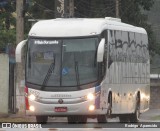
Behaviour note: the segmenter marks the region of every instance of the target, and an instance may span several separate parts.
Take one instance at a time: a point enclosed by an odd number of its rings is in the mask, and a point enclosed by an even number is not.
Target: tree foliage
[[[151,52],[160,53],[159,50],[160,49],[158,45],[155,40],[152,29],[150,24],[148,24],[147,19],[148,19],[146,14],[144,14],[144,11],[149,11],[153,5],[154,4],[154,0],[119,0],[119,7],[120,17],[123,22],[137,26],[145,28],[148,34],[149,42],[149,49]],[[112,17],[116,17],[116,9],[115,4],[116,6],[115,0],[100,0],[102,1],[96,0],[81,0],[79,3],[79,0],[75,0],[75,6],[76,8],[75,13],[76,17],[108,17],[106,16]]]
[[[153,32],[151,27],[152,26],[147,23],[147,17],[148,16],[143,13],[145,10],[150,10],[150,9],[154,3],[154,0],[119,0],[119,4],[120,18],[121,18],[123,22],[142,27],[146,29],[149,37],[149,48],[151,52],[155,52],[158,53],[159,48],[154,38]],[[106,17],[115,17],[115,4],[115,0],[74,0],[75,6],[75,17],[87,18]],[[24,18],[25,18],[25,33],[27,37],[27,35],[31,27],[31,23],[27,21],[29,20],[27,19],[50,19],[55,18],[55,0],[26,0],[29,1],[29,6],[24,6],[26,7],[25,9],[26,13]],[[8,0],[8,4],[2,9],[0,8],[0,38],[0,46],[4,46],[6,44],[11,42],[14,43],[16,38],[15,35],[15,18],[13,17],[13,13],[15,10],[15,5],[13,1],[12,0]]]
[[[0,7],[0,48],[5,48],[7,44],[12,43],[10,44],[15,44],[16,38],[16,34],[15,36],[16,32],[15,27],[16,23],[15,16],[14,18],[13,12],[15,12],[15,2],[11,0],[8,0],[6,4],[5,5]]]
[[[31,8],[28,8],[28,13],[32,15],[33,18],[38,19],[53,19],[55,15],[55,10],[54,12],[55,8],[55,0],[31,0],[33,1],[29,3],[29,7]]]
[[[75,17],[84,17],[88,18],[86,17],[93,18],[98,18],[110,16],[111,17],[115,17],[115,1],[113,0],[75,0]]]
[[[133,25],[145,28],[148,34],[149,45],[149,49],[152,55],[152,53],[160,53],[158,50],[160,49],[156,41],[155,42],[155,37],[153,33],[153,31],[150,24],[146,21],[148,20],[147,15],[143,12],[145,11],[149,11],[153,5],[154,4],[154,0],[146,0],[148,1],[144,0],[121,0],[121,5],[120,12],[122,21]]]
[[[119,0],[119,7],[120,17],[123,22],[137,26],[145,28],[148,34],[149,44],[149,49],[152,55],[153,52],[156,53],[160,54],[159,49],[160,51],[160,47],[155,40],[155,36],[154,35],[150,24],[148,24],[147,19],[148,19],[146,14],[144,12],[150,10],[154,3],[154,0]],[[75,13],[76,17],[108,17],[106,16],[112,17],[116,17],[116,9],[115,4],[116,6],[115,0],[100,0],[102,1],[96,0],[84,0],[78,1],[80,0],[75,0],[75,6],[76,8]]]

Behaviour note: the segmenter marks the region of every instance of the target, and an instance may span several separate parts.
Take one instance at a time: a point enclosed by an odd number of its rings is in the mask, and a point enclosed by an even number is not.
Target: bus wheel
[[[122,123],[130,122],[129,117],[125,115],[123,116],[119,116],[119,120],[121,124]]]
[[[68,121],[69,124],[73,124],[77,122],[77,116],[69,116],[67,117]]]
[[[97,118],[98,123],[106,123],[107,121],[106,115],[98,115]]]
[[[140,113],[140,105],[138,101],[135,111],[134,115],[133,113],[132,115],[131,113],[130,122],[138,122],[139,121]]]
[[[48,116],[36,116],[36,119],[37,123],[41,123],[46,124],[48,120]]]
[[[77,123],[86,123],[87,121],[87,116],[68,116],[67,119],[68,119],[68,123],[72,124]]]
[[[112,113],[112,95],[110,93],[108,100],[108,108],[107,113],[108,117],[110,117]]]
[[[87,121],[87,116],[78,116],[78,122],[81,123],[86,123]]]

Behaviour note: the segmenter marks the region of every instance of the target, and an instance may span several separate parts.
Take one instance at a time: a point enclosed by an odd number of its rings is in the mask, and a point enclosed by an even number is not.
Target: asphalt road
[[[53,130],[57,130],[59,131],[64,130],[69,131],[67,130],[73,129],[77,131],[80,129],[82,129],[82,131],[85,129],[86,130],[98,130],[109,129],[109,130],[113,128],[118,129],[118,130],[122,128],[129,129],[127,128],[131,129],[137,127],[140,129],[140,128],[148,126],[148,125],[154,128],[157,124],[158,127],[160,127],[160,123],[156,124],[158,123],[152,121],[143,119],[143,115],[141,118],[140,116],[140,122],[138,123],[120,123],[119,120],[118,116],[117,118],[108,119],[108,123],[100,124],[97,123],[97,119],[93,119],[89,118],[87,119],[87,123],[85,124],[68,124],[67,119],[66,117],[55,117],[57,118],[53,117],[54,118],[50,117],[49,118],[47,124],[44,124],[40,125],[44,128],[48,128],[47,129],[52,131]],[[35,117],[34,120],[32,121],[35,121]]]
[[[68,124],[67,122],[67,118],[65,117],[61,117],[57,118],[53,117],[54,118],[49,117],[47,124],[41,124],[43,125],[39,125],[43,127],[44,128],[38,128],[40,129],[35,128],[29,129],[25,129],[23,128],[22,130],[29,131],[76,131],[74,130],[79,131],[118,131],[116,130],[121,131],[142,131],[159,131],[160,128],[160,120],[157,124],[156,121],[149,120],[150,116],[154,116],[158,114],[159,115],[160,110],[150,110],[150,111],[143,113],[140,118],[140,122],[138,123],[119,123],[119,118],[108,119],[108,123],[104,124],[98,124],[96,119],[92,119],[88,118],[87,123],[88,124]],[[15,131],[20,130],[22,129],[2,129],[4,131]],[[36,120],[35,117],[32,118],[33,122],[37,121]],[[147,126],[150,126],[150,128],[143,128]],[[159,128],[155,128],[156,126],[156,124]],[[134,128],[137,127],[139,128]],[[0,130],[1,131],[1,129]]]
[[[3,128],[3,131],[22,131],[20,130],[27,131],[159,131],[159,129],[157,128],[152,129],[154,128],[43,128],[41,129],[6,129],[4,130]]]
[[[140,124],[143,126],[150,125],[152,126],[154,123],[154,125],[158,124],[156,122],[150,123],[140,123],[143,122],[143,120],[139,120],[142,121],[139,123],[119,123],[119,119],[117,118],[112,119],[108,119],[108,123],[104,124],[98,124],[96,120],[97,119],[88,119],[88,123],[86,124],[68,124],[66,118],[49,118],[49,121],[45,124],[39,125],[43,127],[44,128],[40,128],[20,129],[21,128],[17,129],[18,128],[12,129],[2,129],[4,131],[17,131],[21,130],[26,131],[118,131],[152,131],[159,131],[160,128],[153,128],[155,127],[149,128],[144,128],[140,127]],[[158,127],[160,127],[160,123],[159,122]],[[137,127],[139,128],[134,128]],[[1,129],[0,130],[1,131]]]

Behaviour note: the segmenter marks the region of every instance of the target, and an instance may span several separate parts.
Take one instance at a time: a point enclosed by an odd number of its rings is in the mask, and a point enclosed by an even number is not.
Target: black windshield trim
[[[59,87],[57,88],[62,87],[66,88],[71,87],[76,87],[77,89],[77,85],[73,86],[47,86],[49,85],[45,86],[45,87],[49,87],[53,88],[54,87]],[[98,82],[98,78],[97,80],[90,82],[79,85],[80,86],[82,86],[93,83]],[[35,85],[38,86],[43,86],[40,84],[38,84],[26,81],[26,85],[29,84]]]
[[[88,87],[78,89],[77,86],[65,86],[65,89],[63,85],[62,88],[56,87],[58,86],[52,87],[54,86],[50,87],[49,86],[45,87],[46,88],[42,91],[49,91],[54,92],[52,91],[57,92],[63,92],[68,91],[66,92],[71,91],[77,91],[91,88],[91,86],[86,86]],[[33,84],[35,83],[26,82],[26,84],[25,85],[29,88],[39,90],[41,90],[41,85]],[[93,84],[92,87],[95,87],[98,83],[98,81],[93,81],[95,82],[92,82],[84,84],[84,86],[87,85]],[[68,87],[70,88],[67,88]]]
[[[31,39],[44,39],[47,40],[45,39],[51,40],[56,39],[57,40],[61,40],[76,39],[82,39],[93,38],[97,38],[99,43],[100,39],[100,35],[93,35],[91,36],[80,36],[76,37],[78,36],[74,37],[44,37],[34,36],[30,36],[28,37],[28,41]],[[81,86],[93,83],[98,81],[99,79],[98,77],[97,80],[92,81],[87,83],[79,84],[77,87],[77,85],[67,86],[62,86],[62,81],[59,86],[47,86],[49,85],[45,86],[45,88],[50,87],[54,87],[59,88],[57,87],[62,87],[66,88],[69,87],[73,88],[74,87],[78,88],[79,85],[79,89],[80,87]],[[38,84],[27,81],[27,74],[25,78],[26,82],[27,83],[28,83],[39,86],[43,86],[40,84]],[[27,45],[27,54],[28,52],[28,43]],[[61,62],[61,66],[60,64],[61,67],[61,71],[62,69],[62,62]],[[62,80],[62,75],[61,77],[60,75],[60,80]],[[62,50],[62,44],[61,46],[61,52]],[[61,61],[62,61],[62,58],[61,56]],[[59,74],[61,75],[61,73]]]

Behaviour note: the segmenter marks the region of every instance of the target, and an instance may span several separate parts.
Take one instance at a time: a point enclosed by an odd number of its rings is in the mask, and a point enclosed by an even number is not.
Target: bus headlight
[[[29,99],[33,101],[36,99],[35,95],[32,94],[28,96]]]
[[[95,99],[95,95],[93,93],[89,93],[87,96],[87,100],[94,100]]]
[[[34,112],[35,111],[35,107],[34,106],[30,106],[29,109],[30,111]]]

